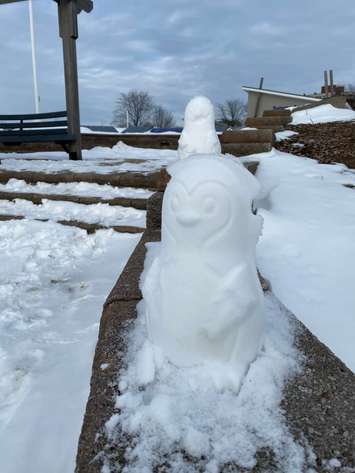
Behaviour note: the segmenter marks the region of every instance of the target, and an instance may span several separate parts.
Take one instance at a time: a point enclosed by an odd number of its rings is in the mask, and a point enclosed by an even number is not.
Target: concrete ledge
[[[246,123],[245,121],[246,126],[254,127],[258,128],[260,126],[265,126],[267,125],[271,127],[276,126],[283,126],[288,124],[291,120],[291,116],[286,116],[279,115],[275,116],[266,116],[254,118],[250,117],[246,119]]]

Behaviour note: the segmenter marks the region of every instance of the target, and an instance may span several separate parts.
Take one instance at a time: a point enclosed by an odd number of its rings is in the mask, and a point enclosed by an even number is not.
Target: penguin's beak
[[[178,222],[182,225],[185,226],[193,226],[199,222],[200,218],[200,217],[197,212],[195,212],[190,210],[186,210],[178,213],[176,217]]]

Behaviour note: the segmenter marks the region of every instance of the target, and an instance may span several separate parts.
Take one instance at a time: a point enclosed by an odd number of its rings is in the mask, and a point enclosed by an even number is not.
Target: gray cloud
[[[265,77],[265,86],[295,92],[311,92],[320,89],[323,69],[333,68],[337,82],[355,82],[354,37],[355,4],[346,0],[300,0],[296,3],[282,0],[197,0],[150,0],[132,0],[126,3],[115,0],[94,0],[95,7],[92,14],[80,14],[80,37],[78,49],[82,123],[110,123],[114,102],[119,93],[135,88],[148,90],[158,102],[174,111],[179,119],[182,115],[184,107],[189,98],[196,94],[207,94],[215,103],[231,97],[246,98],[240,85],[256,85],[261,75]],[[28,8],[26,2],[0,6],[0,100],[2,113],[28,112],[33,110],[31,59],[29,41]],[[39,83],[43,110],[55,110],[65,107],[61,45],[58,34],[55,2],[48,0],[34,0],[38,49]]]

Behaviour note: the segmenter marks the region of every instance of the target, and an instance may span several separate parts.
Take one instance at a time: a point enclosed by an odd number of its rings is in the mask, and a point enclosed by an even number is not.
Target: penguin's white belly
[[[213,359],[224,358],[225,345],[209,338],[206,327],[209,320],[219,314],[214,314],[215,308],[212,303],[212,298],[216,288],[220,282],[220,278],[206,263],[193,258],[188,260],[178,260],[174,259],[164,263],[161,268],[159,277],[160,295],[160,306],[161,314],[159,322],[161,326],[157,327],[160,335],[158,342],[169,356],[172,361],[179,365],[190,365]]]

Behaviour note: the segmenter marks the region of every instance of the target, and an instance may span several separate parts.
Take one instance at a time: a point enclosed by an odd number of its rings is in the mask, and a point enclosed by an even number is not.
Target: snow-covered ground
[[[156,160],[164,162],[165,160],[169,161],[177,159],[177,152],[173,150],[142,148],[133,147],[120,142],[112,148],[104,147],[96,147],[90,150],[83,150],[83,160],[126,160],[130,159],[137,160]],[[24,159],[28,158],[35,159],[45,159],[59,161],[65,160],[69,161],[68,154],[64,152],[38,152],[36,153],[0,153],[0,160],[11,159]],[[76,163],[70,160],[71,164],[80,166],[80,162]]]
[[[0,184],[0,191],[7,192],[32,193],[52,195],[65,195],[91,197],[96,197],[104,199],[111,199],[119,197],[132,198],[148,198],[154,193],[146,189],[135,188],[129,187],[125,188],[119,187],[115,187],[108,185],[101,185],[93,183],[79,182],[52,184],[41,182],[34,184],[29,184],[22,180],[15,179],[11,179],[5,184]]]
[[[0,285],[0,473],[70,473],[74,471],[76,448],[89,388],[92,361],[103,302],[139,239],[138,235],[124,235],[105,230],[89,236],[82,230],[66,227],[50,222],[13,221],[0,223],[0,246],[1,260]]]
[[[350,121],[355,120],[355,111],[348,109],[343,109],[337,108],[329,104],[324,104],[305,110],[292,113],[292,125],[305,124],[312,124],[332,122],[345,121]]]
[[[66,220],[64,221],[75,220],[87,223],[93,223],[100,224],[104,226],[127,225],[132,226],[145,227],[146,215],[146,211],[136,209],[131,207],[113,206],[103,203],[87,205],[63,201],[53,201],[44,199],[41,205],[36,205],[29,201],[21,199],[15,199],[14,201],[0,200],[0,215],[14,215],[23,216],[31,219]]]
[[[272,150],[272,152],[252,156],[243,159],[260,160],[257,176],[262,186],[262,196],[257,204],[264,219],[263,235],[257,248],[258,264],[262,272],[271,282],[274,293],[296,316],[350,368],[355,372],[355,292],[353,286],[355,278],[355,189],[346,188],[343,184],[355,184],[355,170],[350,170],[344,165],[323,165],[312,159],[298,157]]]

